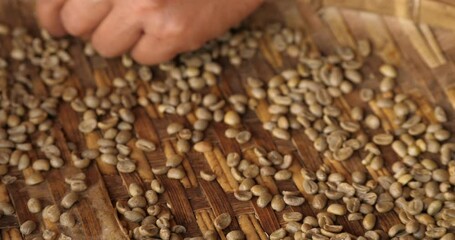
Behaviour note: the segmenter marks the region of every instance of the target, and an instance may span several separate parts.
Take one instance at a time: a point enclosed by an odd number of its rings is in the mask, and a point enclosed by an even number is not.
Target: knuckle
[[[98,40],[95,39],[97,38],[92,38],[92,45],[93,47],[100,56],[107,58],[115,57],[116,56],[112,48],[107,45],[102,43]]]
[[[171,38],[181,37],[184,33],[187,28],[186,29],[186,24],[185,22],[178,19],[173,19],[173,20],[168,22],[165,29],[163,31],[164,36]]]
[[[68,33],[74,36],[81,36],[85,34],[87,29],[87,24],[79,20],[72,14],[64,14],[63,12],[62,17],[62,23],[64,27]]]
[[[36,14],[39,21],[40,19],[40,22],[43,22],[43,20],[46,20],[46,17],[49,13],[50,12],[49,9],[45,3],[46,2],[40,1],[39,0],[36,4]]]
[[[161,63],[170,60],[175,56],[175,52],[167,52],[159,54],[154,54],[150,52],[141,50],[136,50],[138,51],[135,51],[131,54],[133,59],[137,62],[144,65],[152,65]]]
[[[151,60],[146,58],[138,57],[134,57],[133,55],[133,59],[138,63],[142,65],[149,65],[156,64]]]
[[[187,45],[187,51],[194,51],[200,48],[204,45],[205,41],[200,40],[196,40],[191,42]]]
[[[131,6],[133,11],[142,16],[145,16],[150,14],[151,12],[156,10],[160,8],[164,3],[164,1],[162,0],[142,0],[138,1],[134,1],[134,5]]]
[[[55,0],[48,1],[38,1],[36,4],[36,16],[39,24],[42,28],[46,30],[51,34],[55,36],[62,36],[66,33],[63,28],[62,23],[58,15],[59,13],[57,7],[64,3],[60,0],[59,1]]]
[[[111,58],[116,56],[116,55],[112,53],[112,51],[107,48],[103,47],[95,47],[96,50],[99,55],[105,58]]]
[[[177,51],[173,51],[168,53],[167,53],[162,56],[161,62],[165,62],[170,60],[174,58],[178,53]]]
[[[155,64],[155,60],[154,59],[144,55],[140,54],[132,54],[132,58],[138,63],[144,65],[150,65]]]
[[[148,64],[152,61],[151,60],[150,56],[143,52],[144,51],[139,49],[135,49],[130,53],[132,58],[137,62],[141,64]]]
[[[140,56],[136,50],[134,50],[130,52],[130,54],[131,58],[135,60],[137,62],[141,64],[143,64],[143,60],[141,56]]]

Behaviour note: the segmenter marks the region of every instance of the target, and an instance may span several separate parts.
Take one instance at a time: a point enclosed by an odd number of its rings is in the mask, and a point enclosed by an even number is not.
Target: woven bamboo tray
[[[117,200],[128,199],[127,186],[134,181],[148,187],[151,180],[157,178],[163,183],[167,191],[161,202],[170,202],[173,207],[176,222],[187,227],[187,236],[201,236],[206,229],[214,229],[212,222],[215,216],[227,212],[236,217],[229,229],[242,229],[249,239],[264,239],[283,224],[282,213],[276,213],[269,207],[262,209],[252,202],[240,202],[233,197],[233,190],[237,184],[223,168],[224,154],[233,151],[249,152],[255,144],[292,154],[296,160],[291,167],[295,174],[292,180],[278,183],[271,178],[261,179],[274,192],[285,190],[301,190],[302,178],[298,171],[302,165],[314,172],[323,162],[350,179],[350,173],[355,169],[369,172],[373,178],[384,175],[390,175],[390,167],[394,161],[394,155],[385,151],[386,168],[379,171],[367,170],[360,162],[360,156],[355,156],[353,161],[337,162],[324,159],[312,148],[312,144],[302,131],[293,131],[292,141],[276,140],[262,128],[261,121],[269,117],[267,112],[246,113],[245,127],[253,133],[254,139],[247,144],[240,145],[224,136],[225,125],[215,123],[208,131],[207,137],[216,146],[213,151],[204,154],[192,153],[185,156],[184,167],[189,177],[179,181],[153,175],[149,166],[163,166],[166,155],[173,151],[173,139],[168,136],[165,130],[168,123],[174,121],[192,121],[191,116],[186,119],[169,116],[160,116],[153,107],[136,110],[138,135],[160,143],[158,151],[146,155],[140,152],[134,153],[139,165],[138,171],[132,174],[119,174],[115,168],[99,161],[88,168],[87,175],[90,186],[84,199],[73,209],[79,223],[77,228],[64,230],[66,234],[74,239],[126,239],[125,222],[118,221],[113,205]],[[300,0],[269,1],[248,20],[252,25],[281,20],[292,26],[302,28],[307,39],[315,49],[323,53],[333,53],[337,46],[356,46],[356,39],[369,39],[374,47],[373,56],[367,60],[364,75],[378,76],[377,68],[383,62],[395,64],[400,68],[399,91],[409,93],[419,104],[421,113],[432,123],[432,106],[436,104],[445,108],[450,118],[455,117],[455,2],[448,0]],[[15,206],[17,217],[0,217],[1,240],[23,239],[18,229],[19,224],[29,219],[39,221],[38,217],[26,211],[26,200],[31,197],[38,197],[48,203],[59,203],[65,191],[63,179],[65,175],[75,173],[72,167],[64,167],[60,170],[53,170],[47,175],[45,183],[31,187],[25,185],[23,180],[28,171],[12,173],[19,180],[7,186],[0,183],[0,201],[11,201]],[[237,68],[226,64],[221,83],[215,91],[225,95],[234,92],[244,92],[244,80],[249,76],[256,76],[266,80],[280,70],[292,65],[292,61],[281,57],[263,45],[261,54]],[[76,67],[70,82],[81,91],[86,88],[108,84],[110,80],[124,71],[118,61],[89,60],[82,53],[82,44],[71,49],[75,57]],[[79,148],[95,147],[98,134],[83,135],[77,131],[79,117],[67,104],[63,104],[58,115],[59,120],[53,131],[65,158],[69,158],[69,152],[64,142],[74,142]],[[23,25],[36,30],[35,22],[32,13],[32,1],[20,0],[1,0],[0,5],[0,21],[13,25]],[[391,120],[388,112],[358,100],[358,89],[336,103],[347,111],[352,103],[369,109],[382,118]],[[379,214],[379,228],[386,230],[400,220],[395,213]],[[346,231],[356,235],[362,235],[364,231],[360,223],[341,218],[339,222],[344,226]],[[218,181],[206,182],[197,177],[200,170],[213,170],[218,176]],[[286,208],[283,212],[300,211],[307,215],[315,215],[316,211],[306,204],[301,207]],[[58,232],[64,231],[55,224],[41,221],[39,229],[47,228]],[[448,130],[455,131],[455,121],[444,124]],[[377,86],[376,81],[367,81],[363,86]],[[36,93],[47,94],[41,87],[37,84]],[[383,127],[388,130],[394,128],[391,123]],[[0,49],[0,56],[7,54]]]

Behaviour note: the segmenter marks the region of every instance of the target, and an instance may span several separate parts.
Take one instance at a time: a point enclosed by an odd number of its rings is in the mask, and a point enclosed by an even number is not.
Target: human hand
[[[90,39],[93,46],[103,57],[114,57],[130,51],[133,58],[141,64],[155,64],[169,60],[177,54],[182,52],[194,50],[202,46],[205,42],[222,34],[232,26],[238,23],[255,9],[264,0],[37,0],[37,13],[40,24],[54,36],[63,36],[68,34],[86,39]]]

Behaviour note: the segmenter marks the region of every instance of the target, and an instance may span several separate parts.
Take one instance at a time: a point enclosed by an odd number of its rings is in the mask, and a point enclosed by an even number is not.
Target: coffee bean
[[[21,234],[26,235],[28,235],[32,233],[36,228],[36,223],[30,220],[28,220],[21,224],[20,229]]]
[[[222,230],[226,228],[231,224],[232,220],[231,216],[227,213],[223,213],[219,215],[214,219],[214,226],[218,229]]]

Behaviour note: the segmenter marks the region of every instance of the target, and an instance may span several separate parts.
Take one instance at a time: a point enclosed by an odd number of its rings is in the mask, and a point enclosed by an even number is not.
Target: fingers
[[[131,52],[131,56],[138,62],[145,65],[151,65],[160,63],[165,62],[173,58],[181,49],[175,42],[171,42],[160,39],[151,34],[144,34],[141,38],[137,44],[134,47]]]
[[[62,23],[67,32],[74,36],[89,36],[109,13],[111,9],[111,4],[109,0],[67,0],[61,11],[61,15]]]
[[[97,51],[104,57],[112,57],[120,55],[123,53],[128,51],[132,48],[142,35],[142,26],[140,22],[140,18],[133,18],[127,15],[130,13],[120,8],[114,8],[101,23],[94,32],[91,39],[92,44]]]
[[[38,0],[37,5],[37,16],[41,26],[48,31],[51,35],[58,36],[62,36],[66,34],[66,32],[61,20],[60,16],[60,12],[62,8],[66,2],[66,0]]]

